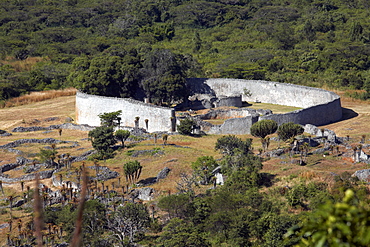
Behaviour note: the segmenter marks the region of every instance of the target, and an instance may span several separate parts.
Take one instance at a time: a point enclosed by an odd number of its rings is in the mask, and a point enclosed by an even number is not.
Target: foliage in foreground
[[[369,233],[370,229],[370,211],[367,205],[363,202],[359,202],[352,190],[347,190],[342,201],[334,203],[330,202],[323,205],[302,223],[300,228],[292,228],[287,235],[298,234],[301,238],[299,246],[336,246],[338,247],[353,246],[365,247],[370,245],[370,237]]]

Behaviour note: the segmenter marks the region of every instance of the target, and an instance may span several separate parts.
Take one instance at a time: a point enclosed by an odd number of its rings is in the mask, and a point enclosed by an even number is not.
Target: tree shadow
[[[207,84],[205,82],[209,79],[207,78],[188,78],[187,80],[187,84],[189,91],[190,95],[197,94],[207,94],[216,96],[216,94],[212,88]]]
[[[273,181],[276,176],[275,174],[265,173],[260,173],[260,178],[259,185],[263,186],[270,187],[273,185]]]
[[[340,120],[347,120],[358,116],[359,114],[351,109],[342,107],[342,119]]]

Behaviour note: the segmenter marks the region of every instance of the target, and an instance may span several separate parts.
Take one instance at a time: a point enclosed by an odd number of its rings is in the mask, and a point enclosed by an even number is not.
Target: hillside
[[[320,87],[356,90],[351,93],[352,97],[367,99],[369,90],[369,26],[367,19],[369,8],[367,1],[334,0],[330,1],[302,1],[298,0],[284,1],[277,0],[271,1],[256,0],[244,1],[161,1],[160,3],[147,0],[143,1],[110,0],[105,2],[80,0],[56,1],[9,0],[0,2],[0,101],[17,96],[25,92],[64,88],[71,86],[82,88],[86,86],[83,82],[87,81],[95,86],[110,83],[95,78],[105,78],[110,81],[124,78],[125,88],[123,94],[127,94],[135,80],[153,73],[147,70],[148,57],[159,50],[167,59],[172,56],[165,49],[181,57],[186,64],[176,68],[176,72],[188,77],[222,77],[250,79],[261,79]],[[107,71],[121,71],[116,75],[111,77]],[[90,61],[93,65],[88,71]]]
[[[167,222],[165,215],[168,210],[165,206],[158,207],[159,200],[165,195],[176,193],[178,184],[182,173],[190,174],[192,170],[191,165],[200,156],[213,156],[218,159],[223,157],[214,148],[219,136],[211,135],[199,137],[192,137],[177,135],[170,135],[168,139],[168,145],[164,146],[160,138],[155,145],[154,139],[138,142],[134,139],[127,142],[127,148],[118,151],[115,158],[99,162],[100,166],[105,166],[114,171],[119,172],[119,177],[105,181],[105,185],[111,187],[120,183],[125,183],[123,164],[129,161],[138,160],[143,167],[140,179],[145,179],[157,176],[158,172],[166,166],[171,169],[168,177],[150,186],[154,191],[155,199],[146,205],[156,205],[156,219],[163,223]],[[48,127],[53,124],[63,124],[67,117],[74,118],[74,96],[65,96],[57,98],[15,107],[0,109],[1,120],[0,127],[14,135],[0,138],[0,146],[16,140],[35,138],[39,139],[50,138],[66,141],[77,141],[78,147],[68,147],[69,144],[56,145],[58,154],[68,153],[72,156],[77,156],[93,148],[87,138],[87,131],[81,131],[64,129],[60,137],[57,130],[25,132],[10,132],[13,128],[21,126],[25,127],[36,126]],[[328,152],[324,155],[320,154],[309,155],[306,166],[300,166],[290,161],[289,156],[267,159],[263,163],[263,168],[261,172],[269,176],[270,185],[264,185],[258,189],[265,192],[268,197],[281,188],[288,186],[294,190],[302,184],[312,184],[323,183],[329,185],[328,190],[333,192],[338,185],[332,174],[345,174],[344,172],[351,174],[357,170],[369,168],[365,163],[354,163],[349,159]],[[350,135],[350,145],[357,145],[360,141],[362,135],[367,135],[367,141],[370,134],[367,123],[370,117],[370,108],[368,103],[344,97],[342,103],[344,110],[344,120],[330,125],[319,127],[333,130],[340,136]],[[9,211],[9,208],[3,208],[0,223],[5,223],[9,221],[10,212],[15,219],[21,219],[25,222],[29,221],[30,214],[26,207],[22,206]],[[30,159],[39,158],[36,154],[48,144],[24,144],[16,148],[23,152],[23,156]],[[305,206],[287,206],[285,200],[275,195],[274,198],[283,212],[285,208],[291,213],[306,212]],[[3,184],[5,197],[22,195],[20,183]],[[15,162],[17,155],[1,149],[1,165]],[[76,177],[66,169],[62,169],[58,174],[63,174],[64,179],[75,181]],[[203,193],[210,188],[210,185],[194,187],[195,193]],[[16,177],[22,175],[22,170],[5,172],[9,177]],[[53,190],[60,189],[53,186],[50,178],[40,181]],[[253,147],[256,154],[261,145],[258,139],[253,138]],[[146,237],[143,244],[154,243],[158,235],[155,238]],[[9,226],[0,231],[4,243]],[[72,163],[72,171],[80,167],[82,162]],[[278,142],[271,141],[270,150],[277,148]],[[340,150],[343,154],[353,152],[341,146]],[[24,186],[34,187],[34,181],[24,182]],[[133,154],[140,150],[150,150],[135,157]],[[85,167],[94,166],[94,161],[85,161]],[[369,146],[364,145],[363,152],[370,153]],[[95,170],[89,167],[88,172],[94,176]],[[13,229],[11,235],[16,236],[18,230]],[[310,208],[315,208],[310,203],[304,202]],[[243,139],[253,136],[238,136]],[[8,205],[5,200],[3,206]],[[216,242],[211,245],[217,246]],[[298,160],[298,156],[293,158]],[[219,188],[221,194],[222,187]],[[218,239],[222,242],[226,240]],[[282,215],[278,217],[286,217]]]

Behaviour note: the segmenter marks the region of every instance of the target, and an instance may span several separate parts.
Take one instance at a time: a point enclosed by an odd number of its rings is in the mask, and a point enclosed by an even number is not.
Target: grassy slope
[[[100,165],[107,166],[123,175],[123,165],[126,161],[137,159],[144,166],[141,178],[155,177],[160,170],[167,166],[172,170],[167,178],[152,186],[157,191],[157,195],[162,193],[175,192],[176,183],[179,179],[180,172],[190,172],[191,162],[195,161],[197,157],[204,155],[212,155],[219,159],[219,154],[214,151],[214,144],[219,136],[211,135],[200,138],[175,135],[169,137],[168,143],[178,145],[183,147],[163,146],[160,139],[156,145],[153,141],[146,141],[132,145],[127,149],[119,151],[114,159],[100,162]],[[46,126],[63,123],[66,117],[74,117],[74,96],[66,96],[30,104],[9,108],[0,109],[0,129],[4,129],[10,132],[12,128],[19,126]],[[309,157],[308,165],[303,167],[289,163],[289,158],[283,159],[274,159],[264,162],[264,172],[275,174],[277,178],[277,184],[287,184],[293,182],[295,177],[302,177],[328,181],[330,172],[340,173],[344,171],[353,171],[369,167],[363,164],[354,164],[339,157],[317,155]],[[362,134],[366,134],[369,141],[370,133],[368,127],[370,119],[370,105],[366,102],[355,101],[344,98],[342,105],[345,109],[345,120],[322,127],[334,130],[340,136],[350,135],[353,143],[358,142]],[[0,137],[0,145],[22,138],[54,138],[69,141],[77,141],[80,146],[76,148],[66,148],[58,149],[59,154],[64,153],[71,153],[71,155],[77,155],[93,148],[87,138],[87,132],[79,131],[63,130],[61,138],[55,130],[47,133],[42,131],[25,133],[11,133],[14,135],[7,137]],[[150,150],[157,148],[164,151],[164,155],[143,155],[136,158],[127,155],[127,150]],[[15,154],[0,150],[0,164],[12,163],[17,158]],[[31,156],[39,151],[44,145],[22,145],[19,149]],[[6,195],[21,195],[20,184],[4,185]],[[9,217],[9,208],[0,215],[0,223],[8,222]],[[254,150],[258,150],[260,144],[257,138],[254,142]],[[13,214],[21,217],[25,217],[21,211],[14,210]],[[1,230],[0,238],[5,239],[7,230]],[[58,117],[60,120],[50,121],[44,121],[51,117]],[[51,180],[45,180],[41,182],[51,187]],[[277,147],[278,143],[272,142],[270,149]],[[113,182],[118,185],[118,179],[105,183],[109,185]],[[73,167],[79,167],[82,163],[75,163]],[[23,171],[17,171],[17,176],[22,175]],[[24,185],[32,186],[32,182],[28,182]],[[121,176],[121,183],[124,183],[124,176]],[[244,134],[241,138],[252,137]],[[86,166],[93,165],[89,160]],[[12,170],[8,175],[14,175]],[[4,200],[1,205],[7,205]],[[364,149],[367,154],[370,150]],[[35,119],[41,121],[36,123]],[[341,151],[346,151],[343,147]]]

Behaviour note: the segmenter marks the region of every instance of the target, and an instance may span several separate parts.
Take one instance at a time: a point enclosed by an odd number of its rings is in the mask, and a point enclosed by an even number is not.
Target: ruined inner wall
[[[276,121],[280,124],[286,122],[292,122],[304,125],[309,123],[316,125],[322,125],[337,121],[342,118],[342,111],[339,96],[332,92],[320,89],[291,84],[275,82],[250,80],[232,79],[227,79],[219,78],[215,79],[197,78],[190,78],[188,83],[191,93],[208,93],[216,96],[220,95],[231,96],[242,94],[243,101],[259,101],[264,103],[268,103],[291,106],[304,108],[290,113],[282,114],[276,114],[260,117],[260,119],[272,119]],[[243,94],[245,89],[249,90],[252,94],[249,98]]]
[[[121,119],[121,126],[128,126],[135,127],[135,118],[139,116],[139,127],[146,128],[145,119],[148,119],[148,132],[161,131],[172,131],[172,122],[171,117],[175,117],[175,113],[174,109],[147,104],[133,99],[108,97],[86,94],[81,92],[77,92],[76,97],[76,120],[78,124],[87,124],[93,126],[100,126],[100,118],[97,116],[102,113],[111,112],[122,110]]]

